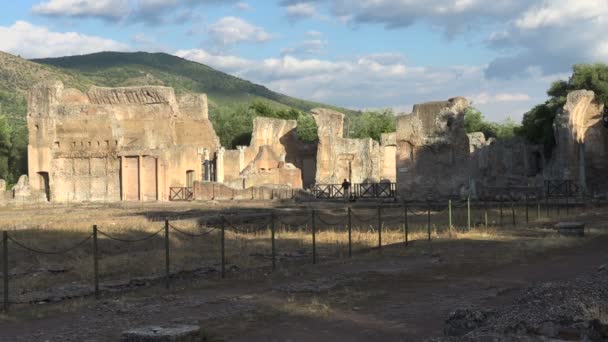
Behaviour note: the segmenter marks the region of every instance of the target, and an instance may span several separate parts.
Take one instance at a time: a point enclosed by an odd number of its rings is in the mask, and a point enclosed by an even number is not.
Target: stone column
[[[209,181],[211,180],[210,175],[209,155],[209,152],[207,148],[206,147],[203,151],[203,162],[204,170],[203,168],[204,175],[203,180],[208,182]]]
[[[248,146],[237,146],[237,148],[239,151],[239,173],[243,171],[245,167],[245,151],[247,147]]]
[[[139,201],[143,201],[144,200],[143,183],[144,185],[143,174],[144,176],[143,167],[143,157],[140,155],[138,155],[138,179]]]
[[[223,183],[224,181],[224,158],[225,148],[223,147],[219,147],[216,152],[216,182],[219,183]]]
[[[121,201],[125,201],[126,199],[126,184],[125,177],[126,179],[125,166],[125,158],[124,156],[120,156],[120,195]]]
[[[580,189],[581,195],[585,196],[587,192],[586,181],[586,168],[585,147],[585,143],[580,141],[579,146],[579,175]]]

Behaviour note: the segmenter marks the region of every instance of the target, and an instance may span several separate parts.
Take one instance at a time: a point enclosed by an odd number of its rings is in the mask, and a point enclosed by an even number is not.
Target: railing
[[[353,198],[394,198],[396,194],[396,183],[359,183],[357,184],[352,184],[351,188],[350,197]],[[312,191],[316,198],[323,199],[345,198],[345,188],[340,184],[318,184],[313,187]]]
[[[546,198],[565,197],[573,197],[579,193],[579,187],[577,182],[573,180],[546,180],[545,182]]]
[[[192,187],[171,187],[170,189],[170,193],[169,200],[172,201],[190,201],[194,200],[194,188]]]
[[[353,193],[356,198],[394,198],[396,194],[396,183],[363,183],[361,184],[355,184],[353,188]]]

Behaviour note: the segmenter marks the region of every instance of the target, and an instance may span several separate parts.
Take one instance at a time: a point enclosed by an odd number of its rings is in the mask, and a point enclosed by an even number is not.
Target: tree
[[[11,129],[9,125],[6,116],[0,114],[0,178],[1,178],[10,182],[9,177],[10,179],[12,175],[9,167],[9,163],[11,152],[12,147],[11,138]]]
[[[352,138],[370,138],[377,141],[380,141],[382,133],[386,133],[395,132],[396,128],[396,121],[394,113],[390,108],[378,111],[366,111],[360,114],[350,116],[346,118],[346,136]]]

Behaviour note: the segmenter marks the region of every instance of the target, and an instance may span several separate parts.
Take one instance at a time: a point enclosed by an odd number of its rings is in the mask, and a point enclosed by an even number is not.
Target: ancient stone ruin
[[[311,113],[318,127],[318,143],[303,143],[297,139],[297,121],[258,117],[254,121],[250,145],[228,150],[221,146],[208,116],[207,97],[203,94],[176,95],[172,88],[155,86],[112,88],[92,87],[85,93],[75,89],[66,89],[59,81],[37,84],[31,91],[28,101],[29,144],[28,149],[29,172],[9,191],[4,190],[3,202],[168,201],[177,193],[180,199],[261,199],[294,198],[305,193],[301,190],[323,184],[339,184],[346,178],[352,183],[397,182],[397,196],[403,199],[425,200],[442,197],[497,196],[499,189],[540,188],[546,179],[577,179],[583,188],[603,192],[608,191],[602,177],[608,170],[606,159],[608,135],[601,122],[603,106],[596,104],[593,92],[576,91],[569,94],[567,103],[555,120],[556,149],[550,157],[541,146],[532,145],[521,139],[502,140],[488,139],[481,133],[466,134],[464,127],[464,112],[471,104],[463,97],[415,105],[411,114],[397,116],[397,132],[383,134],[380,141],[344,138],[344,114],[328,109],[313,109]]]
[[[595,194],[608,192],[608,182],[604,179],[608,171],[608,130],[602,125],[602,115],[605,105],[595,102],[595,95],[592,91],[578,90],[568,94],[566,106],[557,114],[554,123],[554,129],[556,144],[553,157],[550,162],[548,176],[557,179],[567,179],[576,180],[584,192]]]
[[[44,192],[48,200],[58,202],[156,200],[165,200],[169,198],[170,187],[192,186],[194,181],[201,178],[203,171],[200,154],[201,149],[221,154],[219,140],[208,117],[206,96],[202,94],[177,97],[172,88],[154,86],[146,87],[111,88],[92,87],[86,94],[74,89],[65,89],[61,82],[38,84],[31,91],[28,101],[28,115],[29,141],[28,152],[30,187],[35,191]]]

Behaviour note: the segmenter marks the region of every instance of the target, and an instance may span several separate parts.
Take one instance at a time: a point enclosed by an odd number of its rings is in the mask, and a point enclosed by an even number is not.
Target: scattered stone
[[[122,333],[121,341],[124,342],[200,342],[204,340],[199,326],[191,325],[176,325],[174,326],[168,326],[164,327],[156,326],[150,326],[129,330]]]
[[[481,326],[486,322],[488,318],[495,313],[492,311],[476,311],[469,309],[458,309],[451,313],[446,321],[446,326],[444,330],[445,335],[450,336],[462,336],[475,329]]]
[[[579,237],[583,237],[585,232],[585,223],[581,222],[560,222],[555,225],[555,229],[557,230],[560,235],[564,236]]]

